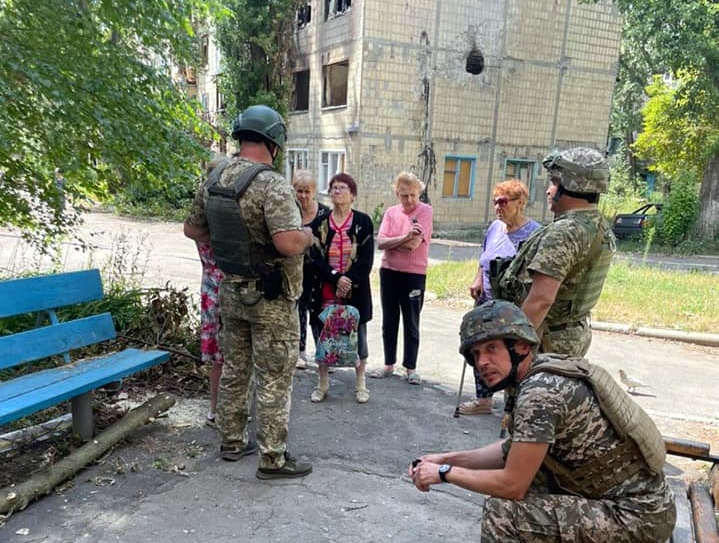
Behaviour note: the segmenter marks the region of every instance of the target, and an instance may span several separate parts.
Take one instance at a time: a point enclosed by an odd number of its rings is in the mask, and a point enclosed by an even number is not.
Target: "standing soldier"
[[[311,465],[294,459],[286,450],[293,372],[298,357],[299,327],[296,303],[302,289],[302,255],[312,242],[311,230],[303,227],[292,186],[270,166],[286,142],[286,128],[281,116],[274,110],[262,104],[245,109],[234,121],[232,137],[240,143],[240,153],[225,166],[215,169],[198,192],[184,227],[185,235],[194,240],[211,244],[218,266],[227,274],[220,287],[220,304],[222,324],[220,339],[225,360],[221,379],[218,412],[222,460],[234,461],[256,452],[259,444],[260,460],[256,476],[263,479],[302,477],[312,471]],[[257,443],[249,439],[247,428],[252,378],[256,385]]]
[[[615,239],[610,227],[597,208],[600,194],[607,192],[609,184],[609,170],[605,159],[597,150],[580,147],[548,155],[543,162],[549,174],[550,184],[546,192],[550,209],[555,213],[553,222],[536,231],[521,247],[509,266],[498,280],[499,291],[496,297],[511,301],[520,306],[538,331],[541,351],[583,356],[587,353],[591,342],[590,312],[598,301],[615,249]]]

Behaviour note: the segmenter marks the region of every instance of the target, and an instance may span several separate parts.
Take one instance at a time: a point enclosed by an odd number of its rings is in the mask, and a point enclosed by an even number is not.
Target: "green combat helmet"
[[[233,123],[232,138],[240,141],[248,135],[259,135],[266,141],[275,145],[280,149],[283,149],[286,141],[287,131],[283,120],[279,113],[270,107],[263,105],[254,105],[249,107],[239,114]]]
[[[532,345],[539,345],[539,339],[534,328],[523,311],[513,303],[502,300],[491,300],[476,307],[464,315],[460,328],[460,352],[471,366],[474,362],[470,350],[474,344],[496,339],[523,340]]]
[[[607,193],[609,186],[609,170],[607,162],[601,153],[596,150],[585,147],[578,147],[562,151],[554,151],[544,158],[543,165],[551,174],[560,178],[560,185],[568,191],[581,194],[596,194]]]

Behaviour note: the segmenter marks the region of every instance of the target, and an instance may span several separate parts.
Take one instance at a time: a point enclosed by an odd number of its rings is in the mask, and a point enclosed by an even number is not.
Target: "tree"
[[[294,50],[294,37],[297,9],[307,2],[300,0],[226,0],[225,5],[228,12],[227,16],[217,22],[216,38],[223,55],[223,73],[220,79],[220,88],[225,95],[231,97],[227,113],[230,119],[250,105],[265,104],[275,109],[285,118],[293,85],[291,69]]]
[[[669,126],[685,128],[682,141],[698,152],[661,156],[649,147],[645,147],[645,156],[656,162],[675,162],[672,168],[676,170],[697,170],[702,173],[699,230],[704,239],[712,239],[716,234],[719,211],[719,174],[715,171],[719,163],[719,118],[715,115],[719,108],[719,3],[714,0],[688,0],[681,2],[668,2],[664,0],[613,0],[624,16],[622,59],[620,63],[620,83],[617,87],[614,121],[624,121],[622,131],[637,130],[636,108],[644,99],[638,91],[648,83],[652,75],[669,75],[678,85],[672,89],[671,98],[664,96],[663,123],[656,126],[660,131]],[[654,93],[657,87],[650,87]]]
[[[169,66],[193,63],[197,47],[191,24],[193,14],[206,14],[210,3],[197,0],[165,0],[161,2],[116,2],[105,0],[0,0],[0,220],[0,224],[17,226],[30,231],[62,232],[71,227],[73,218],[61,212],[52,175],[57,166],[64,171],[66,191],[72,195],[98,197],[129,182],[165,187],[197,176],[199,159],[207,154],[200,141],[211,136],[207,126],[202,123],[193,104],[172,79]]]

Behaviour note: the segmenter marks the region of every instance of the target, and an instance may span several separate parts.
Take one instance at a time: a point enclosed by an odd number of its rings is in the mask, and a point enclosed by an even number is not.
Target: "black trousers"
[[[404,339],[403,346],[403,360],[402,365],[409,370],[416,369],[420,337],[419,325],[421,312],[423,305],[426,280],[426,275],[395,271],[390,269],[380,268],[380,295],[383,314],[382,323],[382,332],[384,351],[385,365],[392,365],[396,363],[399,326],[400,315],[401,313]]]

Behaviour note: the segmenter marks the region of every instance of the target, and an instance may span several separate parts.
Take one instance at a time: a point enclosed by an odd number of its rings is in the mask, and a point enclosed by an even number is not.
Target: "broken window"
[[[305,149],[290,149],[285,152],[285,178],[290,181],[293,179],[294,173],[298,170],[307,170],[310,168],[309,159],[309,150]]]
[[[351,6],[351,0],[325,0],[325,20],[328,20],[349,10]]]
[[[297,28],[300,29],[304,28],[310,24],[311,18],[311,4],[308,2],[298,8],[297,13]]]
[[[291,111],[305,111],[309,110],[310,75],[310,71],[308,70],[298,71],[293,73],[293,92],[291,106]]]
[[[443,176],[442,197],[449,198],[467,198],[471,197],[475,174],[476,164],[476,159],[472,157],[466,157],[446,156]]]
[[[327,65],[323,67],[323,84],[322,107],[330,107],[347,105],[348,70],[350,62],[346,60],[338,63]]]

